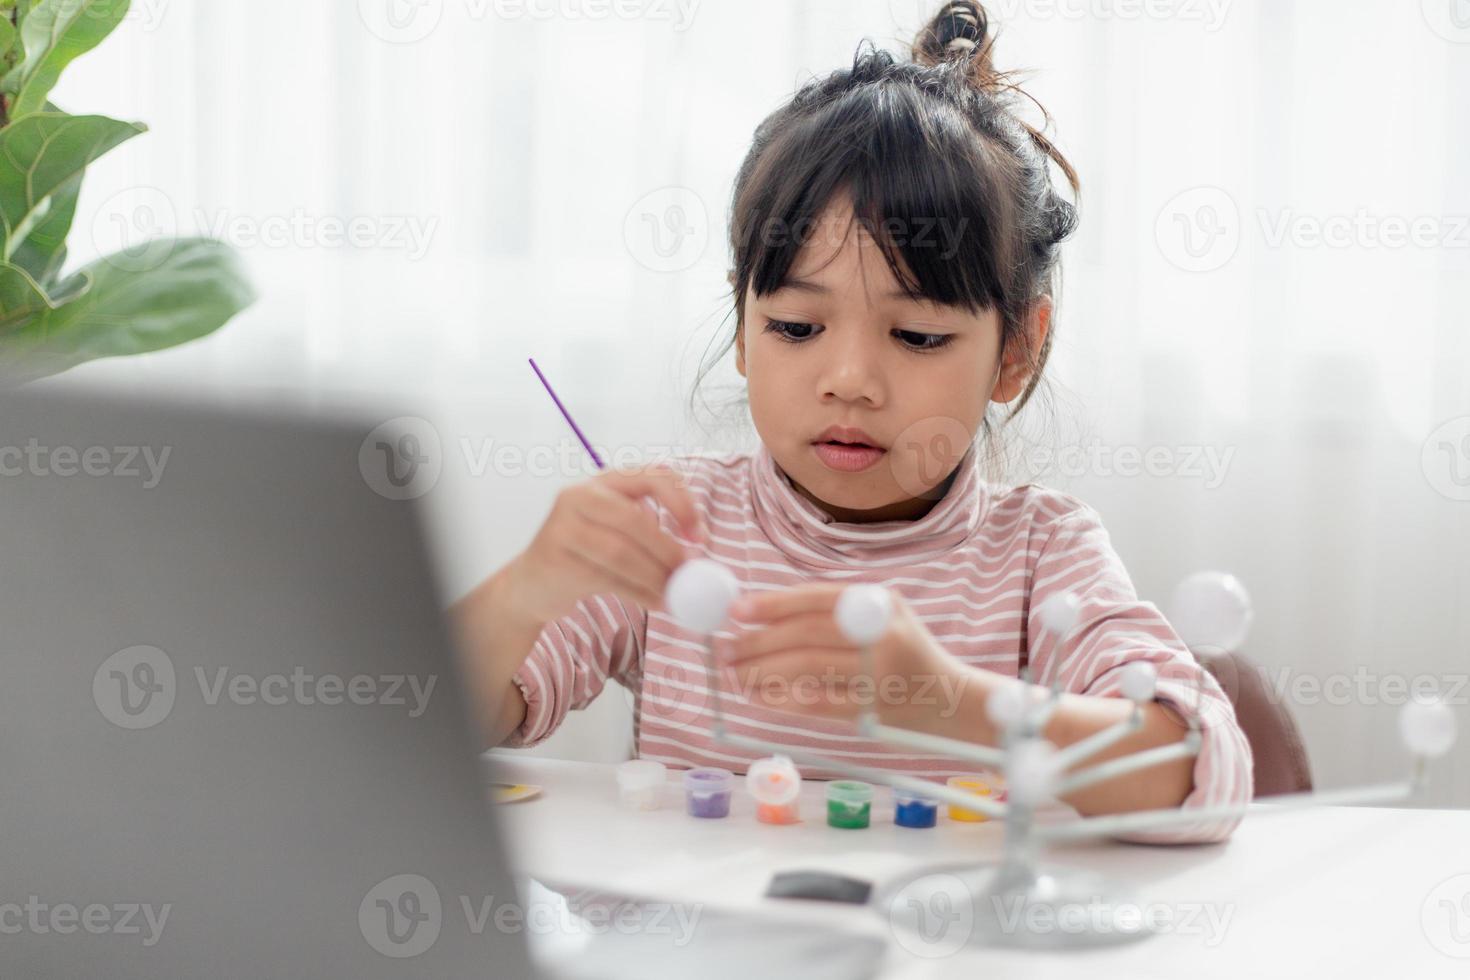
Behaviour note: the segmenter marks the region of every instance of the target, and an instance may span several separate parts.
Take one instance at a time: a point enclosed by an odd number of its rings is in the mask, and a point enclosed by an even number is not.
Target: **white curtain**
[[[145,120],[153,128],[90,172],[72,245],[78,261],[157,232],[217,234],[240,247],[263,293],[262,302],[212,338],[176,351],[82,367],[58,384],[197,389],[211,397],[287,398],[308,405],[345,396],[408,398],[440,429],[446,475],[430,497],[450,592],[461,592],[526,544],[560,486],[591,472],[525,362],[534,355],[599,446],[647,454],[749,445],[750,430],[685,412],[699,357],[728,330],[725,228],[731,183],[755,125],[805,79],[849,63],[860,38],[895,47],[938,3],[915,0],[139,0],[120,33],[73,66],[54,97],[66,110]],[[1470,5],[1463,0],[994,0],[1000,67],[1034,68],[1028,87],[1057,117],[1056,136],[1083,176],[1082,228],[1067,252],[1049,400],[1027,409],[1013,443],[1013,478],[1048,481],[1098,506],[1143,595],[1163,604],[1177,579],[1201,567],[1230,570],[1253,592],[1258,617],[1247,649],[1269,669],[1304,728],[1320,785],[1396,777],[1405,760],[1393,734],[1399,684],[1427,674],[1455,696],[1465,730],[1470,663],[1470,219]],[[555,737],[547,751],[615,756],[605,732],[626,729],[626,698],[614,693]],[[1460,749],[1430,793],[1434,802],[1470,806],[1470,752]],[[514,461],[534,447],[562,447],[566,459],[525,474]],[[708,383],[715,399],[740,380],[727,361]]]

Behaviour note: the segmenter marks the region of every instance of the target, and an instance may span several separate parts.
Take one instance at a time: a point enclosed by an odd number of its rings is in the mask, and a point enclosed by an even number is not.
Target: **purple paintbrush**
[[[599,470],[606,469],[604,462],[593,448],[569,413],[532,357],[527,359],[548,393],[597,466]]]

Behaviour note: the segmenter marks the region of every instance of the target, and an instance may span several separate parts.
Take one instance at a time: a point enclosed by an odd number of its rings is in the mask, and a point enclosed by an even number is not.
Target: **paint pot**
[[[799,808],[798,799],[801,787],[801,775],[789,757],[778,754],[755,762],[747,769],[745,786],[757,803],[756,817],[759,821],[771,824],[790,824],[799,822]]]
[[[631,760],[617,766],[616,775],[620,801],[625,805],[642,810],[658,809],[666,780],[666,766],[662,763],[650,760]]]
[[[946,782],[949,787],[979,796],[988,797],[993,793],[993,776],[978,775],[951,776]],[[947,809],[947,814],[951,820],[963,822],[982,822],[989,819],[987,814],[974,810],[970,810],[951,804]]]
[[[702,818],[723,818],[728,817],[734,781],[733,773],[726,769],[715,767],[699,767],[685,771],[683,779],[686,801],[686,808],[689,815]]]
[[[911,792],[895,790],[895,812],[894,823],[898,826],[912,828],[931,828],[937,825],[938,803],[931,798]]]
[[[827,821],[829,826],[845,829],[861,829],[869,827],[874,789],[870,783],[853,780],[840,780],[828,783],[826,791],[827,809]]]

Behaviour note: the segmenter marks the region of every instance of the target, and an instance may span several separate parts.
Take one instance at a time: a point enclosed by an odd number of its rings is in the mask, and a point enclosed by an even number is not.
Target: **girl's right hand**
[[[663,610],[663,591],[674,569],[698,552],[665,532],[643,498],[652,496],[672,513],[688,539],[699,542],[707,540],[707,528],[689,491],[683,486],[684,476],[665,466],[655,465],[641,469],[607,470],[560,491],[550,513],[532,542],[507,568],[508,595],[520,614],[543,624],[572,613],[579,601],[591,595],[611,592],[646,609]]]

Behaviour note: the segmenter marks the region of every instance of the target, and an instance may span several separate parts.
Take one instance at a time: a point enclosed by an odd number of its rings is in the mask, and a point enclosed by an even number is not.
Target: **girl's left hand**
[[[731,610],[732,616],[751,625],[730,644],[728,661],[753,701],[778,710],[852,720],[872,706],[881,722],[919,730],[933,729],[943,716],[943,709],[957,705],[960,689],[970,678],[970,670],[945,651],[899,593],[889,590],[893,611],[887,630],[872,647],[874,682],[859,648],[844,636],[835,620],[835,606],[846,584],[811,583],[776,592],[745,595]]]

